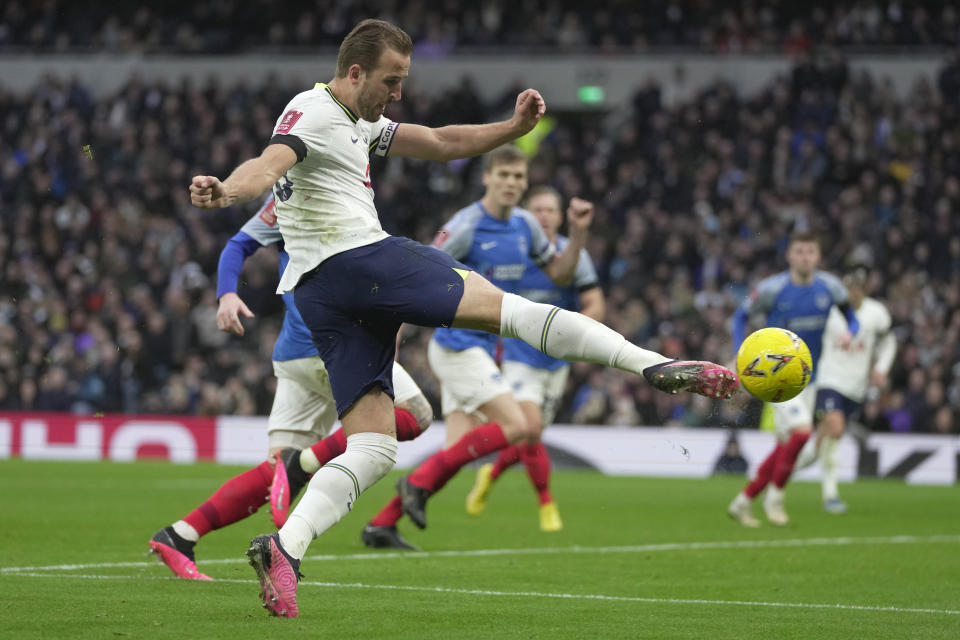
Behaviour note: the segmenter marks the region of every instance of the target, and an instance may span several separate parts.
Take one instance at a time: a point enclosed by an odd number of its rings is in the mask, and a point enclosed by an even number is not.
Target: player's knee
[[[432,423],[433,419],[433,409],[426,397],[422,393],[399,404],[398,407],[409,411],[414,418],[421,433],[425,432]]]
[[[526,422],[525,435],[525,440],[529,443],[533,444],[539,442],[543,429],[543,422],[531,420],[528,418]]]
[[[530,434],[527,420],[521,415],[502,419],[500,423],[501,429],[508,440],[512,443],[528,440]]]
[[[361,491],[365,490],[392,470],[397,460],[397,441],[393,438],[377,433],[365,433],[355,435],[348,438],[347,454],[362,453],[364,462],[355,469]]]
[[[825,435],[832,438],[837,439],[843,435],[845,427],[845,423],[842,412],[837,411],[830,411],[824,417],[824,423]]]

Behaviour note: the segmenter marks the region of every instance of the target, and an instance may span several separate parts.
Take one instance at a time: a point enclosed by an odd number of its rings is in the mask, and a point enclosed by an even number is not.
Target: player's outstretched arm
[[[504,121],[480,125],[453,125],[437,128],[405,123],[398,127],[390,152],[391,156],[403,156],[438,161],[444,161],[481,155],[529,132],[545,113],[545,102],[537,90],[527,89],[518,95],[513,117]]]
[[[283,176],[297,161],[297,155],[289,146],[281,144],[271,144],[266,147],[261,156],[247,160],[236,168],[226,180],[222,181],[213,176],[194,176],[190,188],[192,205],[204,209],[217,209],[248,201],[260,196]]]

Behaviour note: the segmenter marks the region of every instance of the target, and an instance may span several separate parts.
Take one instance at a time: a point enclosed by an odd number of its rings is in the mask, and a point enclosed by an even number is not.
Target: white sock
[[[389,472],[396,463],[397,451],[397,442],[394,437],[378,433],[366,432],[348,436],[346,451],[329,462],[315,473],[298,504],[279,533],[281,546],[294,558],[302,558],[312,540],[321,535],[349,512],[361,493]]]
[[[549,305],[532,302],[515,294],[505,293],[503,299],[501,313],[501,336],[518,338],[545,353],[558,359],[598,363],[641,375],[645,368],[671,360],[661,354],[643,349],[627,341],[623,336],[602,324],[584,315]]]
[[[782,503],[784,498],[784,490],[771,483],[767,486],[766,491],[765,502],[773,504],[774,503]]]
[[[819,454],[819,448],[817,442],[817,433],[813,432],[799,453],[796,461],[794,467],[795,472],[806,468],[813,464],[817,459]]]
[[[735,508],[740,507],[744,505],[750,505],[751,499],[743,492],[739,492],[735,498],[731,506]]]
[[[311,448],[306,448],[301,451],[300,456],[300,463],[301,467],[306,473],[311,474],[319,470],[321,466],[318,458]]]
[[[183,520],[179,520],[172,525],[175,532],[180,536],[185,539],[196,543],[200,538],[199,534],[193,526]]]
[[[828,437],[824,437],[821,447],[820,457],[822,468],[822,496],[824,501],[839,498],[837,476],[836,452],[838,443],[837,439]]]

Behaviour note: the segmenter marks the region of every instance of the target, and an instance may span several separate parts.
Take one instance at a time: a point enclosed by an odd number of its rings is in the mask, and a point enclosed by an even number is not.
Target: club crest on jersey
[[[288,134],[293,127],[302,116],[304,112],[296,110],[291,110],[285,113],[276,129],[276,134]]]
[[[822,293],[815,296],[815,303],[818,309],[826,309],[830,307],[831,301],[830,296]]]

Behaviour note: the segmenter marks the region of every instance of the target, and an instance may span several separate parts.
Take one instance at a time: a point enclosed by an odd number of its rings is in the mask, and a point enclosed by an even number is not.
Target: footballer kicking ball
[[[762,401],[775,403],[789,400],[797,396],[808,384],[812,376],[812,359],[809,349],[803,340],[793,332],[782,328],[764,328],[753,333],[744,340],[737,353],[736,364],[741,383],[748,392]]]

